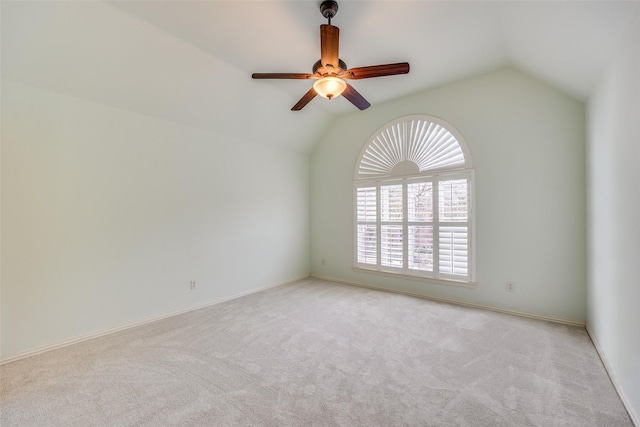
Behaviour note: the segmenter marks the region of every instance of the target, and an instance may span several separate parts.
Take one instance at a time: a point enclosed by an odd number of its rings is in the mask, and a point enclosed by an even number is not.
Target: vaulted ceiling
[[[319,26],[327,21],[319,14],[319,1],[234,1],[2,2],[2,74],[4,78],[209,131],[308,152],[329,123],[338,115],[359,111],[343,98],[328,101],[318,97],[300,112],[289,111],[311,85],[305,80],[259,81],[250,79],[253,72],[308,72],[319,57]],[[374,105],[502,67],[513,66],[584,102],[596,85],[632,17],[639,12],[640,1],[360,1],[342,0],[332,24],[340,27],[340,57],[351,67],[406,61],[412,65],[409,75],[353,81],[353,86]]]

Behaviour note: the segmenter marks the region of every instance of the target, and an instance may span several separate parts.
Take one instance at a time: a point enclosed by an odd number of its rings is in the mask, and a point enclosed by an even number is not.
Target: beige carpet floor
[[[0,366],[0,423],[2,427],[19,426],[397,426],[632,426],[631,422],[606,373],[584,329],[322,281],[307,279]]]

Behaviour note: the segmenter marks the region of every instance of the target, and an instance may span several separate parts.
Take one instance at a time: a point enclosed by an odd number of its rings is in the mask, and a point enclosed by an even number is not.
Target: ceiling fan
[[[329,99],[342,95],[359,109],[364,110],[371,104],[344,79],[353,80],[403,74],[407,74],[410,68],[407,62],[361,67],[348,69],[346,64],[339,57],[339,28],[331,25],[331,19],[336,15],[338,8],[337,2],[333,0],[324,0],[319,7],[323,16],[328,19],[328,23],[320,26],[321,59],[314,64],[312,74],[304,73],[252,73],[252,79],[315,79],[316,81],[311,88],[293,107],[292,111],[299,111],[315,97],[319,95]]]

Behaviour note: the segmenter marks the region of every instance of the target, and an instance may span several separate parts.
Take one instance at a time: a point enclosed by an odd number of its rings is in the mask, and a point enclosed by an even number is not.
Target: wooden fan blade
[[[321,48],[321,64],[325,67],[329,65],[335,68],[339,68],[339,28],[331,25],[324,24],[320,26]]]
[[[364,110],[368,108],[370,104],[365,98],[350,85],[347,83],[346,89],[343,91],[342,95],[359,109]]]
[[[387,64],[382,65],[370,66],[353,68],[346,71],[341,77],[349,79],[361,79],[385,76],[404,74],[408,73],[410,69],[409,63],[405,62],[401,63]]]
[[[293,106],[291,110],[294,111],[298,111],[302,109],[307,104],[317,95],[317,93],[313,87],[298,101],[298,103]]]
[[[252,79],[307,79],[315,77],[315,74],[297,73],[256,73],[252,74]]]

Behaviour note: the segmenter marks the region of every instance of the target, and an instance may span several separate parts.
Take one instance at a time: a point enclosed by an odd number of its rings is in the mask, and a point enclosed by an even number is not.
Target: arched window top
[[[449,124],[443,120],[432,116],[424,115],[414,115],[399,118],[385,125],[376,131],[362,150],[356,167],[355,180],[375,179],[387,177],[427,174],[437,170],[472,169],[472,161],[470,152],[461,135]]]

